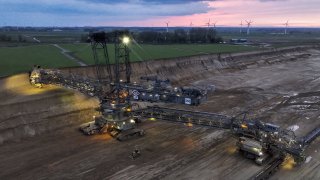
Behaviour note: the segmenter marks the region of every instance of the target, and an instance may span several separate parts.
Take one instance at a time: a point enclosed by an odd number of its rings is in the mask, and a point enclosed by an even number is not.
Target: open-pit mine
[[[259,165],[239,152],[238,139],[229,129],[201,125],[201,123],[182,123],[166,121],[159,118],[144,118],[143,122],[138,124],[139,129],[143,129],[146,135],[120,142],[107,133],[98,133],[89,137],[79,131],[79,125],[92,121],[93,116],[99,116],[99,99],[83,94],[79,91],[54,84],[45,84],[41,89],[31,85],[28,74],[19,74],[0,79],[0,179],[165,179],[253,179],[269,167],[270,163]],[[213,91],[208,91],[206,100],[195,106],[171,103],[139,101],[140,107],[153,106],[195,112],[203,112],[235,117],[246,111],[247,117],[293,131],[297,139],[305,137],[320,126],[320,46],[301,46],[295,47],[274,49],[243,53],[227,54],[215,54],[131,63],[131,81],[139,81],[140,76],[156,76],[163,79],[169,79],[173,87],[214,87]],[[320,179],[320,138],[310,139],[304,151],[305,159],[298,164],[290,154],[282,159],[279,166],[273,167],[271,179]],[[97,77],[95,66],[58,69],[62,74],[94,79]],[[132,152],[139,148],[139,156],[132,159]],[[108,67],[101,67],[100,72],[106,72]]]

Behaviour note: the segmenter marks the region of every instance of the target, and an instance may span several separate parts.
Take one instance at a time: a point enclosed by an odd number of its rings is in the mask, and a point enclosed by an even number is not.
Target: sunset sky
[[[282,26],[288,19],[290,27],[320,27],[320,0],[216,0],[212,1],[192,0],[0,0],[0,26],[147,26],[154,27],[165,26],[165,22],[170,22],[169,26],[190,26],[191,21],[194,26],[204,26],[211,18],[211,22],[217,22],[217,26],[239,26],[241,21],[249,20],[253,20],[253,26],[259,27],[264,26]]]

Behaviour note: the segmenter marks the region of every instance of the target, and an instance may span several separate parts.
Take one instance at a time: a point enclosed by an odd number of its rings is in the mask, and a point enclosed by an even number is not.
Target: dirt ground
[[[122,142],[118,142],[106,134],[93,136],[84,136],[77,130],[80,124],[91,120],[93,115],[97,114],[94,109],[99,104],[95,98],[86,97],[74,91],[52,86],[48,86],[43,89],[34,89],[29,85],[27,75],[23,74],[1,79],[0,84],[0,179],[177,179],[249,179],[262,168],[250,160],[243,157],[238,153],[235,145],[236,140],[228,131],[197,126],[189,127],[183,125],[161,121],[145,121],[139,127],[145,129],[147,133],[145,137]],[[242,56],[229,60],[212,61],[212,63],[184,64],[191,66],[189,79],[180,68],[156,72],[161,75],[178,73],[173,78],[177,84],[203,86],[210,84],[214,84],[218,90],[208,96],[208,101],[197,107],[169,104],[165,106],[194,110],[213,112],[229,115],[236,115],[244,111],[248,111],[250,116],[258,118],[266,122],[271,122],[286,128],[295,125],[299,127],[295,132],[299,138],[320,125],[320,90],[320,48],[308,48],[304,49],[266,54],[258,54],[251,56]],[[297,167],[288,159],[277,173],[270,179],[320,179],[320,139],[318,138],[305,150],[309,160]],[[143,154],[133,161],[129,156],[137,144]],[[237,62],[237,66],[229,62],[233,60]]]

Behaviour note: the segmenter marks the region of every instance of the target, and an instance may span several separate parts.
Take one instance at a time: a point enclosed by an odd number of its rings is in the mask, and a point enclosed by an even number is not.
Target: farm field
[[[249,51],[258,50],[261,48],[250,46],[242,46],[219,44],[191,44],[177,45],[179,44],[171,45],[142,45],[134,44],[130,46],[131,52],[130,57],[132,62],[142,61],[156,59],[161,59],[181,57],[187,56],[207,54],[222,53],[231,53]],[[60,44],[60,46],[72,52],[73,55],[80,59],[85,63],[90,65],[94,63],[92,52],[91,48],[89,44],[81,43],[76,44]],[[114,62],[114,47],[112,43],[108,47],[108,51],[111,63]]]
[[[51,45],[35,45],[31,46],[11,47],[0,47],[0,76],[5,76],[17,73],[29,71],[35,64],[40,65],[47,68],[56,67],[76,66],[77,64],[75,62],[71,61],[66,57],[60,53],[60,50],[55,47]]]
[[[94,63],[91,47],[89,43],[79,43],[81,39],[88,34],[83,29],[73,30],[70,29],[56,32],[35,30],[16,31],[0,32],[11,37],[13,42],[0,42],[0,77],[28,71],[34,64],[38,64],[48,68],[79,66],[78,60],[88,65],[93,65]],[[257,46],[234,45],[226,44],[175,44],[165,45],[139,44],[132,42],[130,46],[131,51],[130,56],[132,62],[138,62],[157,59],[166,59],[196,55],[222,53],[222,54],[260,50],[263,50]],[[318,44],[320,39],[319,33],[314,30],[307,32],[303,30],[290,30],[290,34],[286,36],[281,35],[282,30],[265,30],[266,32],[255,28],[250,36],[244,34],[240,35],[236,29],[231,32],[222,29],[218,29],[220,35],[227,42],[233,38],[245,38],[251,43],[258,45],[263,44],[272,48],[276,48],[309,44]],[[108,50],[111,64],[114,61],[114,45],[109,43]],[[53,46],[53,44],[57,44],[65,50]],[[21,42],[18,41],[20,36],[24,40]],[[72,58],[77,59],[72,61]],[[271,32],[275,32],[273,35]]]
[[[28,71],[36,64],[48,68],[77,66],[79,65],[61,53],[59,49],[50,44],[42,44],[40,45],[31,45],[12,47],[0,47],[0,76],[5,76]],[[131,52],[130,56],[132,62],[142,61],[154,59],[162,59],[204,54],[217,53],[228,53],[250,51],[260,49],[256,47],[245,46],[223,45],[207,44],[205,45],[133,45],[130,46]],[[59,45],[68,51],[70,51],[69,54],[89,65],[95,64],[94,63],[91,47],[89,43],[78,43],[76,44],[61,44]],[[114,62],[114,47],[112,43],[108,47],[109,56],[111,62]]]
[[[13,41],[17,41],[19,36],[20,36],[28,43],[39,43],[33,39],[35,38],[38,40],[42,43],[69,43],[78,42],[81,38],[82,35],[85,35],[83,31],[74,31],[50,32],[44,32],[33,30],[35,31],[11,31],[3,33],[0,32],[0,34],[4,34],[11,37]]]

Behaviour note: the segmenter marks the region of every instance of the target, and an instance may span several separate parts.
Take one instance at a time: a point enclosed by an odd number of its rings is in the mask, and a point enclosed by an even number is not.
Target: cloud
[[[257,1],[264,2],[280,2],[289,1],[287,0],[259,0]]]
[[[23,16],[33,16],[36,14],[42,14],[43,16],[59,18],[64,17],[66,23],[68,19],[77,18],[90,19],[90,22],[86,22],[89,24],[93,24],[97,21],[101,22],[103,20],[110,22],[114,21],[139,20],[151,19],[157,17],[182,16],[197,14],[204,14],[214,9],[209,5],[208,1],[196,0],[116,0],[53,0],[55,1],[49,0],[9,0],[11,1],[0,0],[0,16],[3,17],[11,16],[13,14],[18,18],[27,18]],[[96,20],[94,20],[95,16]]]
[[[145,4],[181,4],[195,2],[212,1],[214,0],[116,0],[118,1],[110,0],[81,0],[81,1],[97,3],[106,4],[124,3],[128,3]]]
[[[254,25],[270,25],[282,23],[289,19],[291,24],[298,23],[307,23],[313,26],[320,26],[318,19],[320,19],[319,9],[320,7],[319,0],[308,0],[308,3],[301,3],[301,0],[204,0],[108,0],[0,0],[0,18],[1,16],[0,26],[7,25],[23,25],[46,26],[84,26],[88,25],[93,26],[99,25],[116,26],[163,26],[165,21],[170,21],[171,26],[181,26],[189,24],[191,20],[195,25],[202,25],[210,18],[218,21],[219,26],[228,25],[234,26],[239,24],[240,20],[249,19],[254,20]]]

